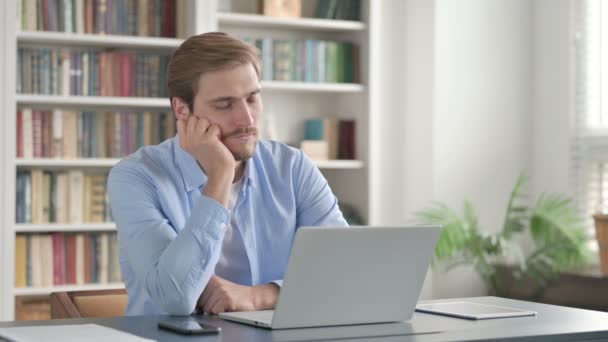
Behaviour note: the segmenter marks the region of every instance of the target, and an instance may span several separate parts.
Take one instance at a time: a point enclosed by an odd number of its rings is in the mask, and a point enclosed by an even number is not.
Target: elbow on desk
[[[194,312],[196,301],[192,302],[187,300],[176,300],[165,303],[163,308],[167,313],[171,315],[186,316],[191,314]]]
[[[194,293],[191,291],[184,291],[179,289],[176,284],[172,283],[173,286],[163,286],[156,281],[152,284],[148,283],[146,287],[149,298],[155,303],[164,311],[172,315],[178,315],[183,316],[192,314],[194,311],[200,294]]]
[[[176,296],[166,296],[163,298],[156,298],[152,297],[159,306],[166,312],[171,315],[175,315],[184,316],[189,315],[193,313],[196,307],[197,299],[195,296],[189,296],[189,294],[180,294]]]

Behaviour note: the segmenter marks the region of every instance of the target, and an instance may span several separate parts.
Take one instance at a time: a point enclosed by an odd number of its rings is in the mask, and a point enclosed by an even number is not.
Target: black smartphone
[[[201,323],[194,320],[184,320],[182,321],[177,320],[173,321],[161,321],[157,324],[159,328],[182,334],[187,335],[217,334],[221,332],[221,328],[214,326]]]

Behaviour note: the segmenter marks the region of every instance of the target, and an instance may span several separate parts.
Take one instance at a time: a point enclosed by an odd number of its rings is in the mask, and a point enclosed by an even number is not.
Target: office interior
[[[479,236],[488,237],[487,243],[497,243],[489,237],[500,232],[509,218],[506,213],[512,191],[521,174],[526,176],[523,204],[531,208],[546,194],[559,194],[573,204],[579,216],[577,229],[583,233],[586,262],[560,271],[540,285],[533,279],[501,278],[499,294],[479,273],[480,267],[469,259],[454,267],[447,268],[458,256],[431,265],[419,298],[424,300],[492,295],[608,312],[608,300],[602,295],[608,287],[608,259],[602,266],[601,255],[608,256],[608,241],[598,242],[600,234],[608,236],[608,228],[601,228],[601,214],[608,214],[605,167],[608,112],[608,93],[601,86],[608,78],[608,53],[600,43],[608,42],[608,3],[597,0],[361,0],[361,20],[365,26],[345,29],[328,28],[286,29],[233,23],[217,14],[223,11],[258,11],[258,1],[203,1],[190,16],[201,20],[188,28],[198,32],[221,29],[240,35],[254,27],[261,35],[280,39],[315,39],[346,40],[359,45],[359,82],[353,86],[308,89],[295,80],[291,89],[271,82],[263,94],[275,138],[298,147],[304,136],[305,120],[314,120],[320,115],[333,115],[336,120],[355,118],[356,155],[345,164],[320,162],[319,166],[341,201],[350,206],[365,226],[399,226],[420,224],[417,214],[441,201],[462,218],[468,201],[474,209]],[[16,88],[17,48],[45,45],[33,35],[15,33],[16,19],[9,13],[28,1],[6,1],[0,4],[4,24],[0,41],[0,86],[2,139],[0,155],[1,168],[0,227],[0,322],[19,319],[16,305],[33,303],[31,318],[46,318],[44,299],[51,290],[105,290],[104,284],[51,286],[44,289],[15,287],[16,235],[52,233],[53,227],[16,223],[16,173],[26,170],[108,169],[112,164],[24,160],[17,157],[17,111],[24,108],[82,108],[91,105],[97,110],[112,110],[112,104],[78,104],[78,97],[57,100],[24,96]],[[536,244],[526,219],[521,232],[502,242],[521,248],[521,253],[486,261],[502,265],[494,270],[504,276],[534,252]],[[58,39],[53,46],[104,46]],[[60,229],[63,233],[80,232],[77,224]],[[313,8],[318,2],[302,0],[303,9]],[[521,290],[522,283],[540,290],[532,293]],[[100,229],[112,232],[111,223],[104,222]],[[113,289],[121,287],[120,281],[111,284]],[[285,119],[281,111],[292,110]]]

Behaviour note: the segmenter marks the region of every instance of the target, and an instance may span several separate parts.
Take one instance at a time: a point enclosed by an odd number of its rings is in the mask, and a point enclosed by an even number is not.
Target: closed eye
[[[247,100],[248,103],[256,103],[258,100],[258,94],[256,93],[257,94],[253,94],[248,97]]]
[[[227,110],[232,108],[232,101],[228,100],[223,100],[225,101],[220,101],[215,103],[214,107],[219,110]]]

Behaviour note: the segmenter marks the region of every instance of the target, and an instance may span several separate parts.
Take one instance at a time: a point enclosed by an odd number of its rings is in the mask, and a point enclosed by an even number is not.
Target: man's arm
[[[186,315],[193,312],[198,298],[213,273],[220,254],[225,226],[229,217],[227,209],[213,199],[204,195],[194,203],[191,213],[179,235],[170,225],[160,208],[159,195],[151,179],[141,171],[137,171],[137,165],[120,164],[110,172],[108,187],[113,215],[118,227],[119,237],[127,247],[130,262],[139,283],[143,284],[147,293],[154,302],[171,314]]]
[[[209,281],[198,302],[198,307],[205,312],[216,314],[223,312],[265,310],[274,309],[277,301],[280,289],[276,284],[265,284],[253,286],[247,286],[234,283],[214,275]]]
[[[295,167],[294,188],[296,200],[297,212],[296,228],[303,226],[342,226],[347,227],[348,225],[339,208],[337,200],[330,188],[327,181],[312,160],[311,160],[300,150]],[[283,279],[275,279],[271,284],[276,285],[279,289],[283,284]]]
[[[298,151],[299,155],[299,159],[296,168],[294,180],[294,187],[297,209],[296,228],[303,226],[349,226],[339,208],[337,199],[330,189],[327,181],[312,160],[309,159],[302,151]]]

